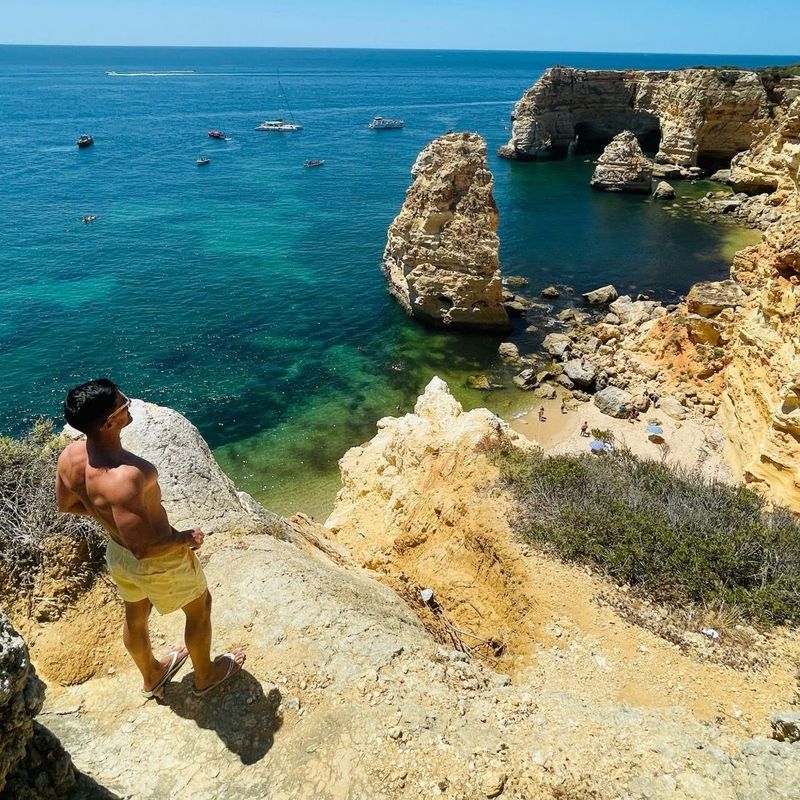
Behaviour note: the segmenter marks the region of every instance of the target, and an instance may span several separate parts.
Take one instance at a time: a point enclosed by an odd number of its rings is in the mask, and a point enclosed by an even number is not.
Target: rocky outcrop
[[[205,532],[269,530],[275,534],[282,526],[281,518],[263,508],[250,496],[237,490],[218,465],[210,449],[195,426],[185,417],[172,409],[134,399],[129,410],[134,421],[122,431],[122,443],[124,447],[154,464],[158,471],[163,503],[172,525],[178,528],[200,526]],[[66,425],[65,433],[74,439],[83,435]]]
[[[749,147],[761,123],[769,120],[768,94],[756,73],[741,70],[695,69],[668,71],[636,71],[588,70],[554,66],[547,70],[514,107],[511,140],[498,151],[503,157],[528,160],[565,154],[574,141],[582,149],[600,149],[622,130],[631,131],[649,149],[657,150],[656,162],[684,167],[696,166],[701,161],[726,160]]]
[[[7,776],[24,756],[26,747],[33,734],[33,719],[40,710],[44,700],[44,685],[38,678],[29,660],[27,649],[24,642],[11,625],[6,615],[0,610],[0,792],[4,788]]]
[[[771,124],[762,124],[754,142],[748,150],[736,156],[732,161],[729,182],[735,191],[751,194],[776,191],[789,195],[796,195],[800,188],[800,98],[787,107],[779,106],[775,109],[775,121]]]
[[[478,134],[455,133],[439,137],[423,148],[412,169],[413,181],[400,212],[390,226],[383,261],[383,268],[390,292],[412,317],[433,326],[487,330],[504,330],[508,328],[508,315],[502,304],[502,287],[499,263],[498,214],[492,193],[493,177],[488,168],[485,142]]]
[[[661,180],[656,186],[653,192],[653,198],[657,200],[669,200],[675,198],[675,190],[668,182]]]
[[[629,131],[623,131],[615,136],[606,147],[600,157],[590,182],[591,187],[598,190],[631,193],[650,193],[652,178],[652,162],[645,157],[634,134]]]
[[[45,684],[38,678],[30,660],[25,642],[12,626],[7,616],[0,609],[0,797],[18,800],[61,800],[69,796],[77,786],[76,775],[69,757],[52,734],[34,721],[34,717],[42,710],[45,694]]]

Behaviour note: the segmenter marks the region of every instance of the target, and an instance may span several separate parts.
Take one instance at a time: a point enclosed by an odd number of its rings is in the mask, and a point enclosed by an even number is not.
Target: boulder
[[[653,163],[643,153],[635,135],[629,131],[623,131],[615,136],[605,149],[598,160],[596,168],[590,182],[590,186],[595,189],[609,191],[635,193],[650,193],[651,187]]]
[[[607,285],[585,293],[582,296],[587,303],[592,304],[608,304],[616,300],[619,296],[616,288],[612,285]]]
[[[550,400],[556,399],[557,395],[556,388],[551,384],[543,384],[536,388],[533,393],[538,398]]]
[[[513,378],[513,383],[519,388],[526,391],[533,389],[538,385],[537,377],[534,369],[528,367]]]
[[[523,363],[523,359],[516,344],[509,342],[502,342],[498,348],[498,353],[502,361],[511,364],[519,364]]]
[[[693,343],[708,345],[716,347],[720,340],[720,332],[714,321],[694,313],[687,316],[686,326],[689,338]]]
[[[604,343],[614,339],[618,340],[622,338],[622,333],[618,325],[614,325],[606,323],[600,323],[594,327],[594,331],[597,338]]]
[[[488,166],[485,141],[478,135],[471,133],[451,133],[434,140],[421,151],[412,169],[413,181],[400,212],[389,227],[382,267],[390,292],[410,316],[436,327],[460,328],[503,331],[509,328],[508,314],[502,303],[502,283],[499,263],[498,212],[493,196],[493,177]]]
[[[590,361],[583,359],[574,359],[567,362],[563,365],[563,371],[574,385],[583,389],[589,389],[594,382],[597,372],[596,366]]]
[[[502,388],[502,385],[491,382],[490,378],[486,375],[478,375],[476,376],[469,376],[466,382],[468,387],[476,390],[487,391]]]
[[[595,393],[593,400],[598,409],[603,413],[613,417],[622,417],[633,404],[633,396],[628,392],[618,387],[609,386]]]
[[[770,720],[773,733],[773,737],[779,741],[794,742],[800,742],[800,713],[787,711],[774,713]]]
[[[720,169],[715,172],[709,176],[709,180],[722,183],[729,184],[731,181],[731,169]]]
[[[655,200],[667,200],[675,198],[675,190],[668,182],[661,180],[656,186],[652,195]]]
[[[572,344],[570,337],[564,334],[556,333],[552,333],[547,335],[543,341],[542,346],[545,351],[552,356],[559,358],[563,357],[567,351],[571,348]]]
[[[505,278],[505,285],[512,287],[523,287],[528,285],[529,283],[528,279],[522,276],[511,275]]]
[[[541,294],[543,297],[550,298],[556,298],[560,297],[560,292],[556,287],[551,285],[541,290]]]
[[[701,282],[692,286],[686,298],[687,306],[690,313],[706,317],[714,317],[726,308],[735,308],[742,304],[746,296],[740,286],[733,280]]]
[[[673,397],[667,396],[660,399],[659,410],[676,420],[682,420],[686,418],[687,414],[686,408],[676,399]]]

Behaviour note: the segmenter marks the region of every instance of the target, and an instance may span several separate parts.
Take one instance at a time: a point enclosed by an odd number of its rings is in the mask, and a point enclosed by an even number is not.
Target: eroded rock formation
[[[652,161],[645,157],[635,135],[629,131],[623,131],[615,136],[606,147],[598,160],[594,173],[590,181],[590,187],[599,190],[632,193],[650,193],[653,169]]]
[[[668,71],[634,71],[591,70],[554,67],[547,70],[515,105],[511,140],[498,151],[504,157],[525,160],[563,154],[575,140],[580,148],[599,149],[624,129],[633,132],[647,149],[657,149],[656,162],[690,168],[702,161],[726,160],[749,147],[760,124],[769,120],[769,104],[766,90],[756,73],[741,70],[695,69]]]
[[[455,133],[439,137],[423,148],[412,169],[413,181],[401,210],[389,228],[383,266],[390,292],[411,316],[434,326],[491,330],[508,329],[508,315],[502,304],[502,288],[499,264],[498,215],[492,192],[493,178],[488,168],[485,141],[477,134]]]

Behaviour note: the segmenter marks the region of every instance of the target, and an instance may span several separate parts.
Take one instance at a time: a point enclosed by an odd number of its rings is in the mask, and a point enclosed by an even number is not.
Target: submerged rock
[[[508,314],[502,303],[502,284],[499,264],[498,213],[492,192],[493,178],[488,166],[485,142],[478,134],[452,133],[435,139],[421,151],[412,169],[413,181],[401,210],[390,226],[382,266],[390,292],[411,316],[434,326],[506,331],[509,327]]]
[[[634,193],[650,193],[653,167],[652,162],[644,156],[638,141],[633,133],[626,130],[616,135],[604,150],[597,163],[596,168],[590,182],[591,187],[599,190]]]
[[[554,286],[551,285],[542,289],[541,294],[543,297],[550,298],[559,298],[560,294],[559,290]]]

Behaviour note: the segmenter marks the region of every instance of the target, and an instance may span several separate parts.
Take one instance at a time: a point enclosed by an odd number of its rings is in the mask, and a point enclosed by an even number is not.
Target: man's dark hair
[[[102,378],[89,381],[70,389],[64,402],[64,416],[67,422],[73,427],[84,433],[89,433],[101,426],[113,409],[118,389],[115,383],[106,378]]]

